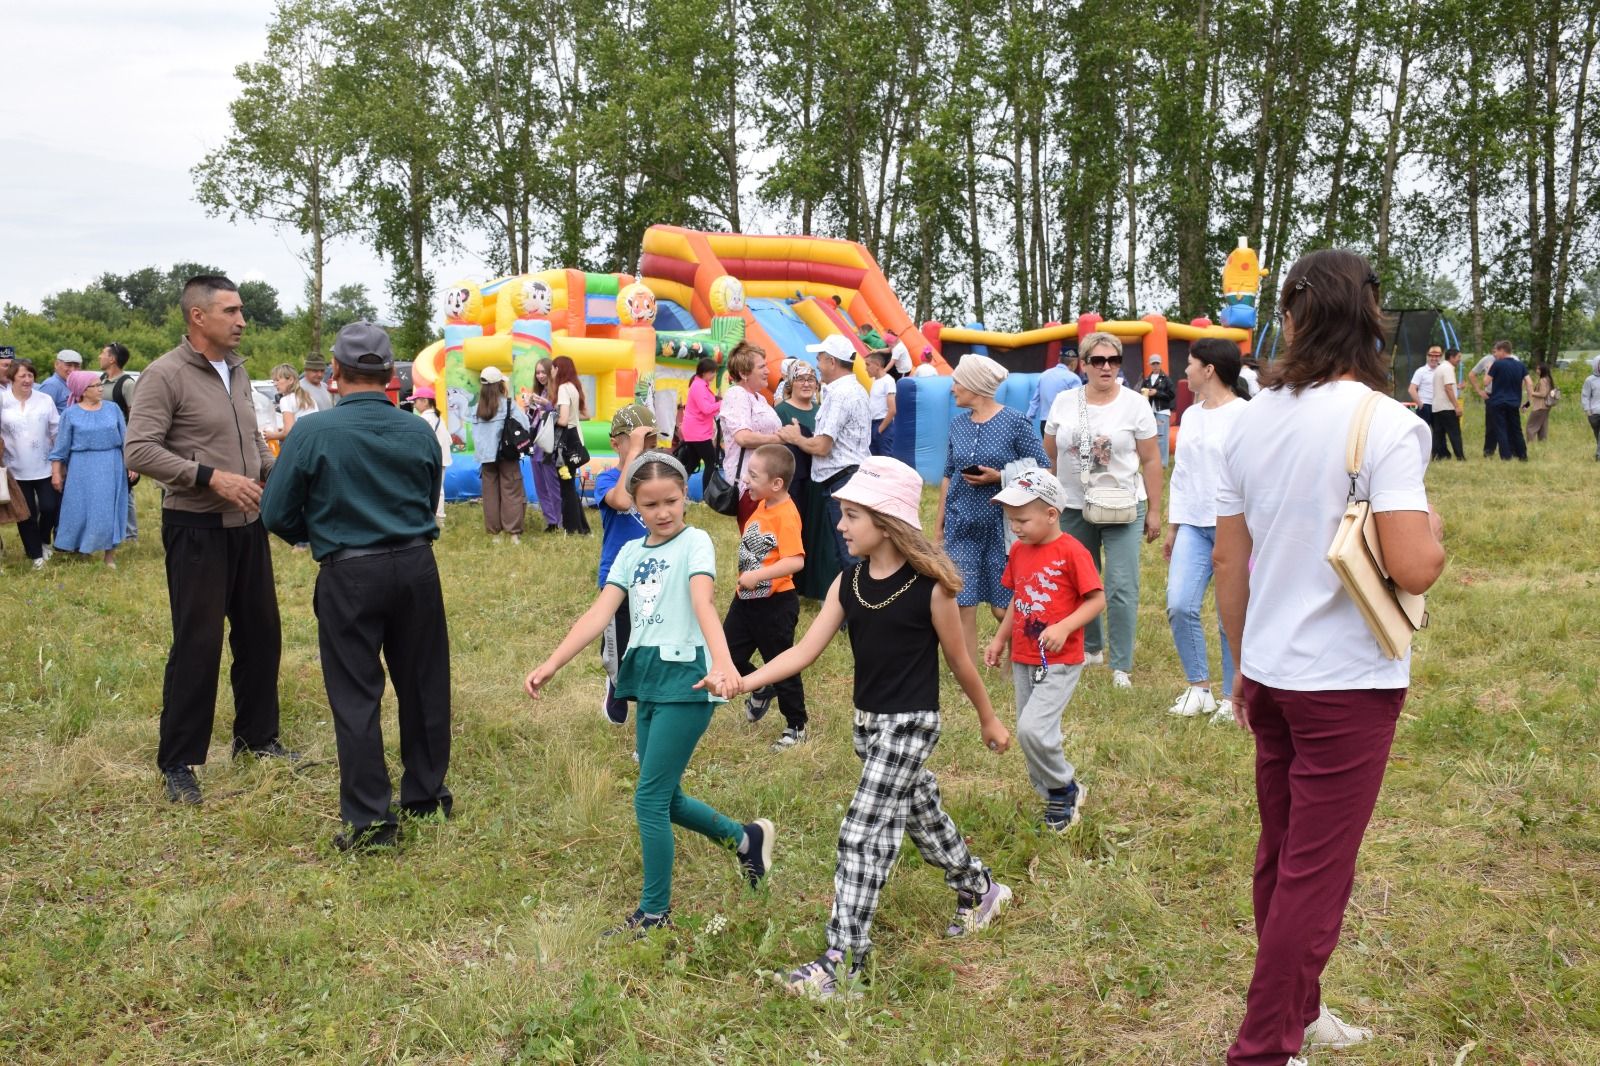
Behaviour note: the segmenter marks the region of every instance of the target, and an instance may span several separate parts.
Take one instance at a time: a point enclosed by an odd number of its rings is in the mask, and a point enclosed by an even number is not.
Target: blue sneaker
[[[763,686],[749,694],[746,700],[745,709],[747,721],[751,723],[759,722],[765,715],[769,709],[775,697],[775,690],[770,686]]]
[[[766,878],[770,870],[775,836],[775,829],[772,822],[766,819],[758,819],[744,826],[746,848],[737,855],[740,866],[751,888],[759,888],[761,881]]]
[[[946,932],[946,937],[957,938],[974,933],[990,925],[1013,895],[1009,887],[995,880],[991,874],[988,888],[980,897],[958,892],[958,902],[954,917]]]
[[[630,936],[634,939],[643,939],[652,929],[669,929],[673,928],[669,910],[660,914],[648,914],[641,909],[637,909],[619,926],[605,932],[603,936],[608,939],[620,936]]]
[[[621,726],[626,724],[629,710],[629,704],[627,700],[616,696],[613,684],[608,680],[605,687],[602,705],[602,712],[607,721],[614,726]]]
[[[1047,800],[1043,820],[1046,827],[1057,832],[1064,832],[1080,821],[1082,804],[1087,791],[1075,780],[1064,789],[1052,790]]]

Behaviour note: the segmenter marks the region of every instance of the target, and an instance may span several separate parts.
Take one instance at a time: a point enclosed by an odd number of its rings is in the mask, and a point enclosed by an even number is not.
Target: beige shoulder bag
[[[1370,500],[1357,500],[1357,485],[1373,415],[1382,395],[1374,391],[1361,402],[1349,431],[1346,470],[1351,480],[1347,506],[1327,555],[1347,594],[1355,601],[1374,636],[1387,657],[1398,660],[1407,654],[1415,631],[1427,626],[1428,620],[1423,597],[1404,592],[1393,583],[1386,570]]]

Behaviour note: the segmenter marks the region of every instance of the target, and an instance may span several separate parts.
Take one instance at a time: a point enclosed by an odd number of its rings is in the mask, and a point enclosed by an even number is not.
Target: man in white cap
[[[847,338],[835,333],[816,345],[808,345],[806,350],[815,353],[819,375],[823,382],[822,396],[812,437],[805,437],[797,421],[780,429],[781,440],[813,456],[811,479],[827,501],[840,566],[852,559],[837,526],[841,517],[840,506],[832,494],[849,479],[870,453],[871,412],[868,394],[854,375],[855,348]]]
[[[64,411],[70,399],[70,391],[67,380],[71,372],[83,369],[83,358],[80,353],[70,349],[65,349],[58,352],[55,358],[54,374],[45,381],[37,386],[37,390],[51,397],[55,404],[59,413]]]

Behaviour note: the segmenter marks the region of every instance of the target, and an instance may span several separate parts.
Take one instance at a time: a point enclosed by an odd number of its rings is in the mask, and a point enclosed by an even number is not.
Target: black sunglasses
[[[1124,358],[1120,355],[1101,356],[1103,355],[1095,355],[1087,358],[1087,363],[1092,367],[1101,368],[1113,366],[1121,367]]]

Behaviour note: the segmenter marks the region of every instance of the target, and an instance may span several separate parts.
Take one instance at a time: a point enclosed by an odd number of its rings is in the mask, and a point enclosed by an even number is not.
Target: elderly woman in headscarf
[[[952,424],[934,531],[963,574],[963,587],[957,598],[965,638],[974,662],[979,661],[976,623],[978,606],[987,602],[996,618],[1002,617],[1012,595],[1000,582],[1008,558],[1003,509],[992,503],[992,497],[1000,491],[1006,465],[1029,458],[1042,468],[1048,466],[1048,458],[1030,421],[1021,413],[1004,406],[994,397],[1008,373],[996,360],[969,353],[961,358],[953,374],[952,392],[958,411]]]

